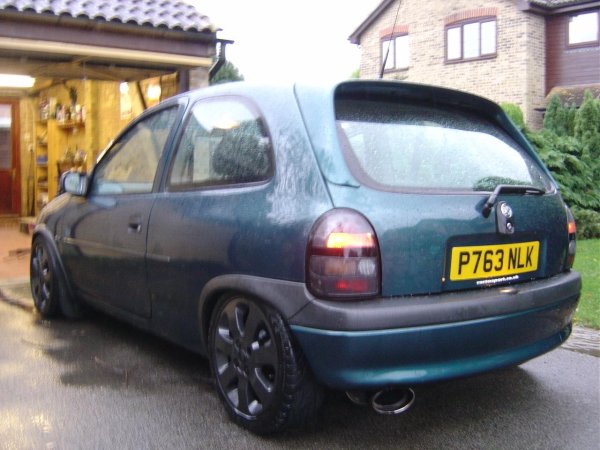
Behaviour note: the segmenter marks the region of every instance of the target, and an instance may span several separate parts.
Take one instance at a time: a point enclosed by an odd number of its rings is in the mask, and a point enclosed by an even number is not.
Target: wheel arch
[[[294,315],[310,301],[310,296],[303,282],[295,282],[245,275],[224,275],[212,279],[206,284],[201,293],[198,305],[198,320],[202,351],[206,354],[208,347],[208,337],[210,322],[215,306],[223,296],[244,295],[263,302],[272,307],[286,320]]]

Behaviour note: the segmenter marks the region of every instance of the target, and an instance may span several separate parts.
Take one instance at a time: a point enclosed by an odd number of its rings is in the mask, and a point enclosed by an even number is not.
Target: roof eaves
[[[546,15],[553,15],[560,14],[592,8],[599,7],[600,5],[600,0],[528,0],[519,0],[518,4],[520,10]]]
[[[382,13],[384,11],[396,0],[383,0],[371,13],[356,29],[348,38],[352,44],[360,44],[360,38],[362,34]]]
[[[550,8],[550,9],[555,8],[559,8],[568,5],[574,5],[581,4],[590,3],[590,0],[530,0],[530,3],[536,4],[540,6]]]

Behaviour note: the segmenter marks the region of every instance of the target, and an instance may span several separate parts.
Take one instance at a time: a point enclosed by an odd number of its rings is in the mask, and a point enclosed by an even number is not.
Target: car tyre
[[[78,318],[82,316],[83,312],[82,307],[68,292],[63,275],[59,268],[55,255],[50,248],[46,240],[41,236],[37,236],[33,239],[30,261],[30,283],[32,295],[35,307],[43,317],[54,317],[61,314],[68,318]]]
[[[209,357],[217,391],[229,415],[233,421],[256,434],[270,434],[291,426],[303,425],[315,418],[322,400],[322,389],[314,380],[312,374],[300,349],[293,341],[292,337],[282,317],[272,308],[258,301],[240,295],[221,298],[214,310],[209,331]]]

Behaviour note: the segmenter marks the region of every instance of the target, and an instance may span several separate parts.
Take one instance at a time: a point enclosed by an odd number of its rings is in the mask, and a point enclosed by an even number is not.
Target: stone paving
[[[14,222],[0,223],[0,281],[19,279],[27,279],[29,275],[29,259],[31,240],[31,236],[20,231],[18,223]]]

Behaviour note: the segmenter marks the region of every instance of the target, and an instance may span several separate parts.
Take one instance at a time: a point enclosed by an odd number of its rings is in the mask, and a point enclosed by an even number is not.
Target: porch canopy
[[[189,70],[202,69],[206,74],[212,65],[217,41],[216,34],[217,30],[208,17],[199,13],[193,6],[176,0],[47,0],[0,0],[0,73],[28,75],[37,79],[88,79],[112,81],[136,81],[175,73],[179,75],[180,91],[189,89]]]

